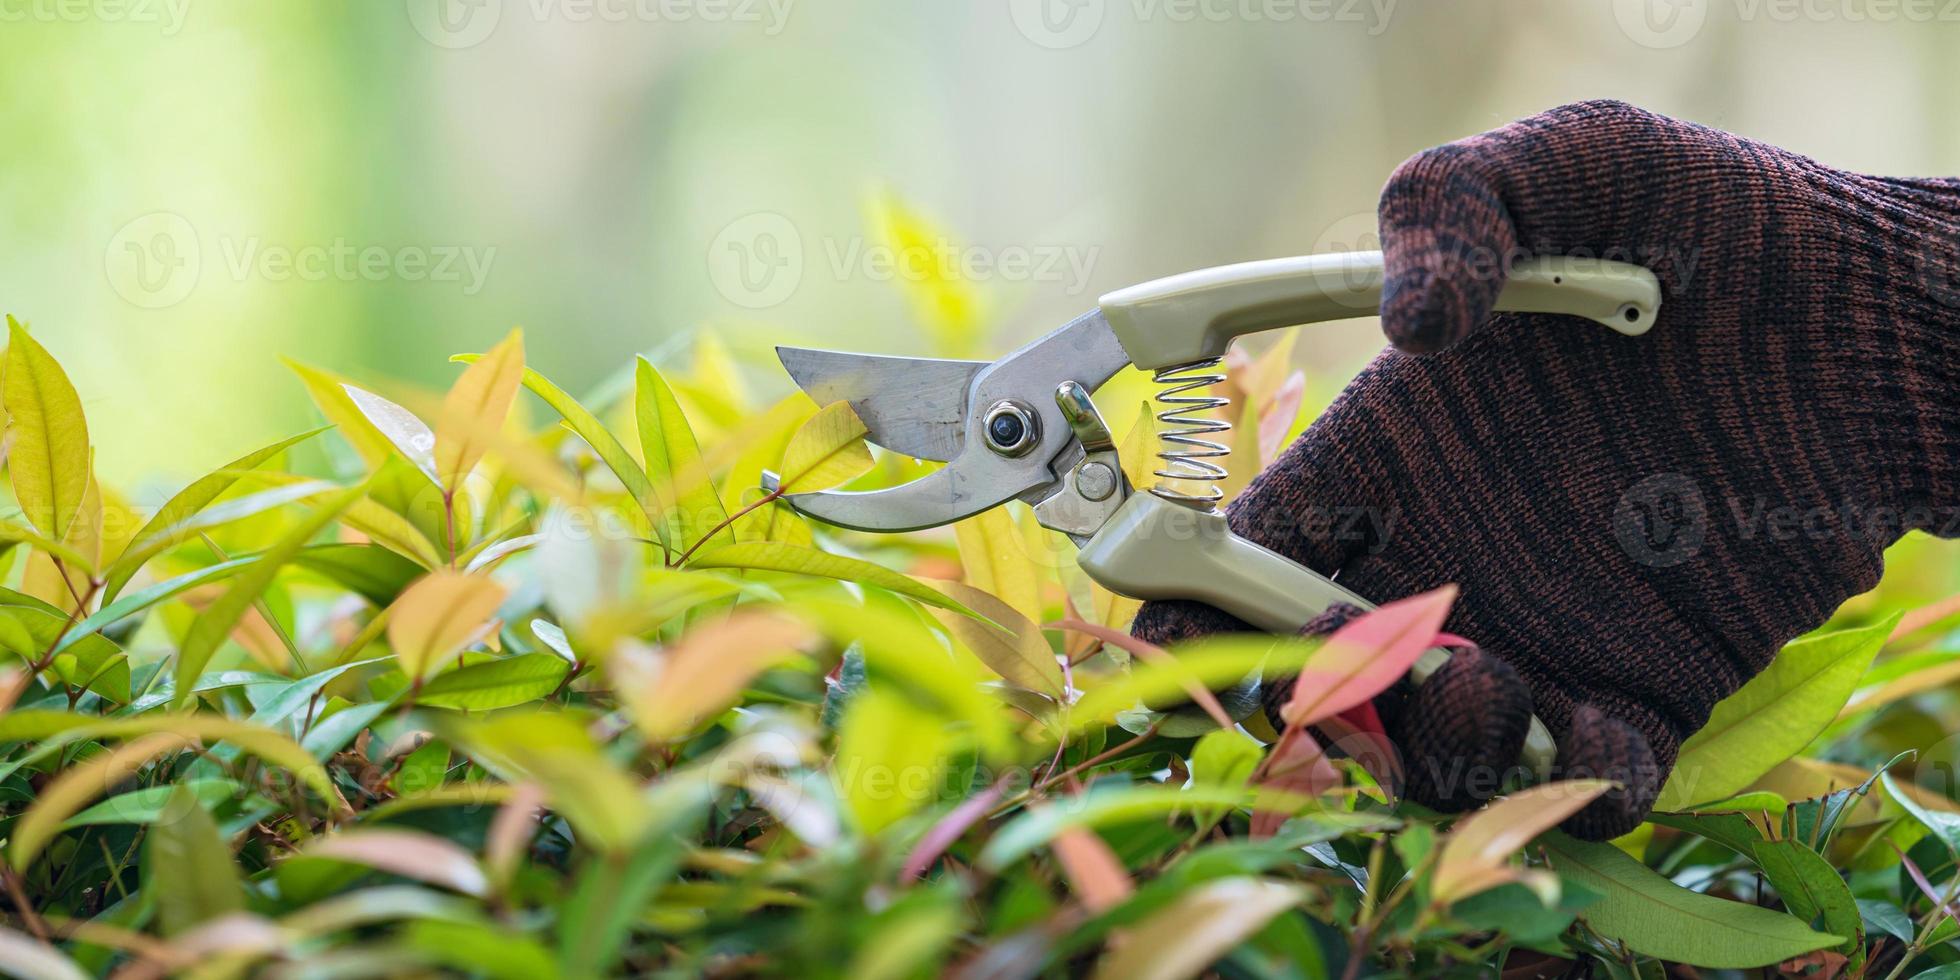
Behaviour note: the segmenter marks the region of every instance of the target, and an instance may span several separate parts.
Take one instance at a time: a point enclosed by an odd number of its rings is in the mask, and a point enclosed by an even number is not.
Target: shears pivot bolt
[[[1084,463],[1076,470],[1075,477],[1076,489],[1083,497],[1092,501],[1104,501],[1116,490],[1117,480],[1114,470],[1106,463],[1092,460]]]
[[[1039,442],[1039,418],[1026,406],[1014,400],[1001,400],[990,407],[984,417],[984,431],[989,448],[1002,456],[1019,457],[1030,451]]]

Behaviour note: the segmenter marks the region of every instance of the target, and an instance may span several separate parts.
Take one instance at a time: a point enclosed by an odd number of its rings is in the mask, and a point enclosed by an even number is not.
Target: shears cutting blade
[[[906,455],[945,462],[946,466],[903,486],[871,491],[820,491],[788,495],[787,502],[797,510],[834,525],[869,531],[905,531],[949,524],[1018,497],[1035,496],[1060,478],[1054,467],[1077,440],[1057,398],[1057,390],[1067,382],[1092,392],[1131,360],[1098,310],[1085,315],[994,362],[891,357],[782,347],[777,352],[792,377],[819,404],[848,401],[866,426],[868,441]]]

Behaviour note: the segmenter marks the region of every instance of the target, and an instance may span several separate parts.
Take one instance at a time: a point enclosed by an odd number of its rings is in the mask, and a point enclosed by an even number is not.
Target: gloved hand
[[[1952,535],[1960,471],[1960,185],[1955,180],[1881,178],[1848,173],[1786,151],[1612,101],[1571,105],[1414,156],[1390,177],[1378,209],[1387,273],[1381,313],[1390,348],[1357,377],[1326,413],[1228,508],[1234,532],[1304,563],[1379,603],[1454,581],[1463,591],[1447,628],[1483,646],[1457,655],[1424,686],[1378,698],[1377,708],[1404,757],[1410,797],[1446,811],[1468,809],[1494,793],[1535,709],[1559,741],[1559,778],[1599,775],[1627,784],[1568,820],[1567,830],[1594,840],[1620,835],[1643,820],[1685,739],[1788,640],[1821,624],[1841,602],[1878,582],[1884,547],[1912,528]],[[1556,254],[1617,258],[1651,267],[1663,286],[1662,312],[1648,335],[1632,339],[1570,317],[1490,314],[1507,258]],[[1152,602],[1136,616],[1135,635],[1158,642],[1250,627],[1216,610],[1189,602]]]

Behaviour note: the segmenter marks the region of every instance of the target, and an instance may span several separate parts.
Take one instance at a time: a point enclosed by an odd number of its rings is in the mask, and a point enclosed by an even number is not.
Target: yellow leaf
[[[1499,800],[1458,822],[1441,846],[1432,892],[1436,903],[1447,904],[1516,879],[1509,859],[1539,835],[1617,785],[1609,780],[1581,779],[1541,784]]]
[[[1156,420],[1148,400],[1140,403],[1137,417],[1120,443],[1119,458],[1125,475],[1135,492],[1144,492],[1156,482],[1153,474],[1157,461]],[[1141,601],[1117,594],[1092,581],[1089,586],[1094,608],[1089,612],[1095,623],[1115,629],[1127,629],[1141,605]]]
[[[1923,667],[1915,671],[1892,679],[1850,702],[1840,710],[1835,722],[1842,722],[1850,717],[1867,712],[1915,695],[1947,686],[1960,680],[1960,655],[1952,659]]]
[[[502,712],[458,723],[444,732],[494,774],[508,782],[534,781],[545,790],[550,806],[567,817],[582,841],[611,857],[623,860],[625,851],[639,843],[655,815],[640,780],[604,754],[583,722],[571,714],[533,708]]]
[[[1304,886],[1251,877],[1219,878],[1187,889],[1177,898],[1129,927],[1126,941],[1110,949],[1099,962],[1093,976],[1097,980],[1179,980],[1196,976],[1282,913],[1304,901],[1309,896]]]
[[[435,434],[435,466],[442,487],[452,494],[460,487],[485,451],[486,441],[479,433],[499,431],[508,415],[524,373],[524,352],[521,330],[513,329],[507,337],[477,360],[469,365],[444,398]]]
[[[739,613],[730,618],[692,630],[671,647],[658,651],[630,647],[619,652],[607,666],[642,731],[649,740],[668,740],[686,734],[703,719],[719,713],[735,703],[748,682],[764,670],[790,656],[813,635],[803,624],[761,614]]]
[[[7,458],[17,502],[30,523],[54,540],[65,540],[67,530],[82,506],[90,479],[90,449],[86,423],[79,397],[59,364],[11,315],[7,318],[10,339],[4,362],[4,384],[0,384],[0,398],[11,418],[11,447]]]
[[[781,487],[785,493],[799,493],[831,488],[855,478],[872,469],[873,459],[864,439],[867,430],[847,402],[840,401],[825,407],[804,423],[791,439],[784,452],[780,473]]]
[[[722,494],[727,510],[733,513],[763,496],[761,475],[764,470],[779,468],[790,439],[814,413],[814,407],[806,396],[799,393],[782,400],[747,421],[728,437],[727,443],[739,448],[722,485]],[[772,513],[779,508],[771,507],[757,510],[735,521],[732,530],[738,543],[756,540],[768,540],[773,521]]]
[[[346,509],[341,518],[343,524],[373,541],[430,569],[442,563],[434,544],[405,517],[369,498],[361,498]]]
[[[98,483],[91,477],[79,508],[60,542],[68,551],[87,560],[83,567],[65,559],[57,565],[58,556],[45,549],[37,549],[29,557],[23,576],[22,591],[68,612],[74,612],[91,590],[91,569],[99,565],[104,518],[104,506]]]
[[[288,360],[287,365],[297,374],[326,421],[332,424],[371,470],[380,467],[394,452],[393,444],[363,414],[346,390],[347,379],[336,374]]]
[[[956,740],[944,717],[919,705],[913,698],[874,685],[856,694],[849,703],[838,732],[836,754],[832,763],[832,776],[863,834],[872,835],[936,799],[947,760]]]
[[[1054,650],[1048,644],[1040,627],[991,594],[969,586],[947,581],[932,581],[932,585],[968,608],[997,623],[999,627],[944,609],[933,609],[932,613],[957,640],[999,676],[1015,685],[1059,699],[1063,697],[1063,679]]]
[[[1156,420],[1149,401],[1141,402],[1137,418],[1120,445],[1119,456],[1125,475],[1135,490],[1143,491],[1155,483],[1153,472],[1156,467],[1156,454],[1158,447],[1156,432]]]
[[[1028,553],[1025,539],[1006,507],[996,507],[954,524],[966,583],[997,598],[1026,619],[1039,622],[1043,619],[1039,592],[1040,570]]]
[[[504,587],[489,578],[441,569],[416,581],[398,597],[391,607],[387,635],[405,674],[419,682],[484,635],[491,619],[507,593]]]
[[[954,242],[940,229],[889,191],[875,195],[869,203],[869,220],[873,233],[891,252],[895,271],[916,320],[930,330],[942,356],[969,357],[978,349],[986,314],[984,298],[974,283],[962,277]]]

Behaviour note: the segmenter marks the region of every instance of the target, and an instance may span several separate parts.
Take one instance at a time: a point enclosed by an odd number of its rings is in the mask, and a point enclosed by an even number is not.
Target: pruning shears
[[[1099,297],[1097,308],[994,362],[903,357],[779,347],[778,355],[794,381],[819,404],[847,401],[865,425],[868,441],[900,454],[947,464],[916,481],[885,490],[796,492],[783,498],[799,513],[840,527],[881,533],[942,526],[1017,499],[1031,505],[1040,525],[1071,537],[1079,549],[1078,564],[1095,582],[1136,600],[1185,599],[1207,603],[1265,631],[1292,633],[1337,602],[1372,609],[1372,603],[1329,578],[1232,533],[1218,504],[1228,446],[1215,439],[1232,425],[1208,413],[1226,405],[1212,388],[1225,377],[1216,371],[1232,338],[1265,330],[1376,314],[1384,278],[1381,252],[1364,251],[1272,259],[1198,270],[1123,288]],[[1564,314],[1590,319],[1626,335],[1641,335],[1654,323],[1662,295],[1649,269],[1607,260],[1542,256],[1514,264],[1495,306],[1498,311]],[[1161,467],[1145,493],[1130,485],[1092,393],[1128,364],[1153,372],[1157,392]],[[1534,717],[1521,761],[1542,775],[1556,749],[1547,728]],[[1426,680],[1449,655],[1430,649],[1409,674],[1417,684]],[[1238,711],[1249,713],[1257,698],[1238,698]]]

